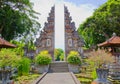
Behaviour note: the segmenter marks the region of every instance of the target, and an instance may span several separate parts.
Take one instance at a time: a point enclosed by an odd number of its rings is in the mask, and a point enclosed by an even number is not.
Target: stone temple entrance
[[[37,49],[36,53],[38,53],[43,50],[48,50],[52,57],[52,60],[55,61],[54,57],[55,41],[55,6],[51,7],[51,9],[49,15],[47,19],[47,22],[45,22],[43,30],[40,33],[40,37],[36,39],[36,45]],[[65,38],[64,36],[65,40],[64,38],[65,42],[65,59],[63,60],[66,60],[66,58],[69,52],[73,50],[76,51],[78,51],[81,56],[83,55],[83,51],[81,47],[83,46],[83,42],[82,38],[81,38],[76,30],[75,24],[76,23],[72,22],[72,19],[68,10],[66,6],[64,6],[64,28],[65,36],[64,34]]]

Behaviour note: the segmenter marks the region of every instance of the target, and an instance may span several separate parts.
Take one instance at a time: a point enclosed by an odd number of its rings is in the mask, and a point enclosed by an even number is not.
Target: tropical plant
[[[68,63],[73,64],[81,64],[81,59],[79,53],[76,51],[70,51],[70,52],[67,57],[67,59]]]
[[[46,65],[51,63],[52,59],[50,55],[47,50],[43,50],[45,51],[41,51],[40,54],[38,54],[35,58],[35,62],[40,65]]]
[[[17,67],[18,71],[18,75],[20,76],[25,75],[29,75],[30,67],[30,60],[28,58],[22,57],[18,62],[17,66],[18,65]]]
[[[114,62],[114,58],[111,53],[110,53],[103,49],[98,49],[96,52],[95,50],[93,51],[89,54],[90,56],[88,60],[91,61],[93,62],[91,63],[93,63],[95,68],[107,68],[108,64],[113,63]]]

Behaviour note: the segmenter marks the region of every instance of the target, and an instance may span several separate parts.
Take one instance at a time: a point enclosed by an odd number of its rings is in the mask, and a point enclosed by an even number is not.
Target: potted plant
[[[41,51],[40,54],[38,54],[35,58],[36,65],[39,73],[48,72],[49,68],[49,64],[51,63],[52,59],[49,53],[47,52],[49,51],[43,50],[45,51]]]
[[[78,52],[76,51],[70,51],[70,52],[67,57],[68,67],[70,72],[79,73],[80,69],[79,68],[81,64],[81,59]]]
[[[109,84],[107,83],[111,84],[110,83],[107,79],[108,74],[109,70],[109,64],[114,62],[114,58],[113,58],[112,54],[103,49],[98,49],[96,52],[95,50],[91,52],[90,53],[89,61],[92,61],[94,65],[95,70],[96,69],[97,76],[98,78],[94,81],[100,82],[97,84],[101,83],[101,84],[105,83]]]

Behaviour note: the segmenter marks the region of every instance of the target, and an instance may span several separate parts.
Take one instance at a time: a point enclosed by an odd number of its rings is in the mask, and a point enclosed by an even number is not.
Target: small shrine
[[[118,35],[117,37],[115,33],[113,33],[113,36],[111,38],[104,42],[100,44],[98,44],[99,47],[103,47],[109,49],[107,50],[113,54],[114,57],[115,55],[115,63],[110,64],[109,69],[109,78],[114,81],[115,80],[120,80],[120,38]]]
[[[113,32],[113,36],[109,39],[102,43],[98,44],[99,47],[104,47],[108,49],[108,51],[109,51],[115,56],[115,60],[116,62],[120,62],[120,37],[118,36],[114,33]]]

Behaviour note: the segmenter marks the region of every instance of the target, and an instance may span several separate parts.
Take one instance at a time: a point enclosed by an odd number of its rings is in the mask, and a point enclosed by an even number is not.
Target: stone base
[[[37,69],[38,73],[42,73],[50,71],[49,70],[49,65],[37,65]]]
[[[78,65],[72,64],[68,64],[69,72],[78,73],[80,72],[80,68],[79,70],[80,66]]]

